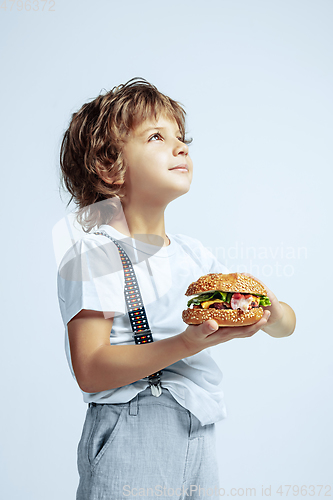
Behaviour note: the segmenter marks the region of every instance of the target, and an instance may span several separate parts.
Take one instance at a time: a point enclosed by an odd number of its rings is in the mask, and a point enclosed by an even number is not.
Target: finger
[[[223,338],[223,341],[228,341],[237,338],[245,338],[250,337],[260,330],[260,328],[253,328],[251,325],[247,327],[229,327],[221,328],[216,332],[212,335],[214,336],[218,335]]]
[[[240,337],[246,336],[250,336],[252,335],[258,331],[267,324],[268,319],[270,315],[270,311],[265,311],[261,319],[255,323],[254,324],[239,328],[240,332],[234,332]]]
[[[220,327],[215,331],[211,333],[206,337],[208,338],[209,336],[214,343],[215,346],[215,339],[223,337],[223,342],[237,338],[246,338],[251,336],[258,332],[261,328],[267,324],[268,317],[271,315],[269,311],[265,311],[263,316],[260,320],[255,323],[251,325],[246,326],[230,327]]]
[[[253,324],[253,327],[256,327],[260,329],[262,326],[266,325],[269,318],[271,314],[272,313],[268,310],[264,310],[264,312],[262,318],[257,322]]]
[[[227,334],[228,333],[233,332],[235,333],[242,332],[242,333],[250,331],[252,329],[259,327],[266,323],[271,314],[269,310],[265,310],[262,317],[256,322],[251,325],[244,326],[230,327],[228,326],[224,327],[224,326],[219,327],[219,331],[220,330]]]
[[[271,314],[271,311],[267,309],[264,309],[264,312],[263,317],[268,321],[269,318]],[[272,307],[270,306],[265,306],[268,307]]]
[[[262,325],[259,327],[248,329],[244,331],[244,330],[240,333],[235,336],[235,338],[247,338],[252,336],[260,330],[264,325]]]

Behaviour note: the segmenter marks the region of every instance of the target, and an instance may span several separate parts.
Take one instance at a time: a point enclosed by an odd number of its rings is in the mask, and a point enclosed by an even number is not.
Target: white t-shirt
[[[187,302],[190,298],[185,293],[189,285],[203,275],[210,273],[225,273],[229,272],[199,240],[183,234],[168,234],[171,244],[164,247],[147,244],[123,235],[111,226],[102,224],[99,228],[118,240],[131,260],[138,282],[154,342],[179,334],[188,327],[182,320],[182,311],[187,308]],[[58,296],[61,313],[65,327],[65,352],[72,375],[76,381],[71,361],[67,324],[73,317],[83,309],[101,311],[114,313],[113,325],[110,335],[110,345],[134,344],[133,334],[124,297],[124,272],[117,247],[109,238],[91,233],[84,236],[68,251],[62,260],[58,272]],[[183,359],[163,369],[161,383],[181,405],[193,413],[203,425],[214,423],[226,417],[226,411],[223,393],[219,386],[222,379],[222,373],[210,354],[210,347],[196,354]],[[87,393],[81,390],[84,402],[106,403],[110,404],[127,402],[149,386],[147,379],[142,379],[125,386],[96,393]]]

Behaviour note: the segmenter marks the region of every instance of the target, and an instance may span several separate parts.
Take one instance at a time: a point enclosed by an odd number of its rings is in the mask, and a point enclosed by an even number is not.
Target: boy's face
[[[130,133],[129,137],[122,150],[126,169],[124,188],[125,195],[124,202],[131,202],[165,206],[171,201],[189,191],[193,174],[193,163],[188,154],[188,146],[181,141],[181,135],[176,120],[160,114],[156,122],[153,118],[145,120]],[[173,168],[181,165],[186,168],[182,170]]]

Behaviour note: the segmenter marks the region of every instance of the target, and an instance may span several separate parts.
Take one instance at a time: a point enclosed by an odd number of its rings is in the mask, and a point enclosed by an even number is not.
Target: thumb
[[[204,322],[204,328],[210,332],[210,333],[216,331],[219,327],[219,326],[215,320],[208,320]]]

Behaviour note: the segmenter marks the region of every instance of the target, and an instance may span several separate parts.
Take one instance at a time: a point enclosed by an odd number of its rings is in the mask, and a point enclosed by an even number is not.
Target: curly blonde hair
[[[126,169],[122,156],[122,147],[130,131],[147,119],[164,114],[176,120],[181,133],[183,142],[189,144],[192,140],[185,140],[185,119],[186,113],[181,104],[164,95],[153,85],[141,78],[133,78],[126,83],[120,85],[103,95],[99,95],[90,102],[83,105],[77,112],[73,113],[70,123],[63,137],[60,152],[60,176],[61,186],[67,190],[71,196],[67,206],[73,201],[79,209],[77,213],[77,219],[85,232],[90,232],[93,227],[98,227],[103,223],[109,223],[115,212],[115,207],[119,207],[123,189]]]

